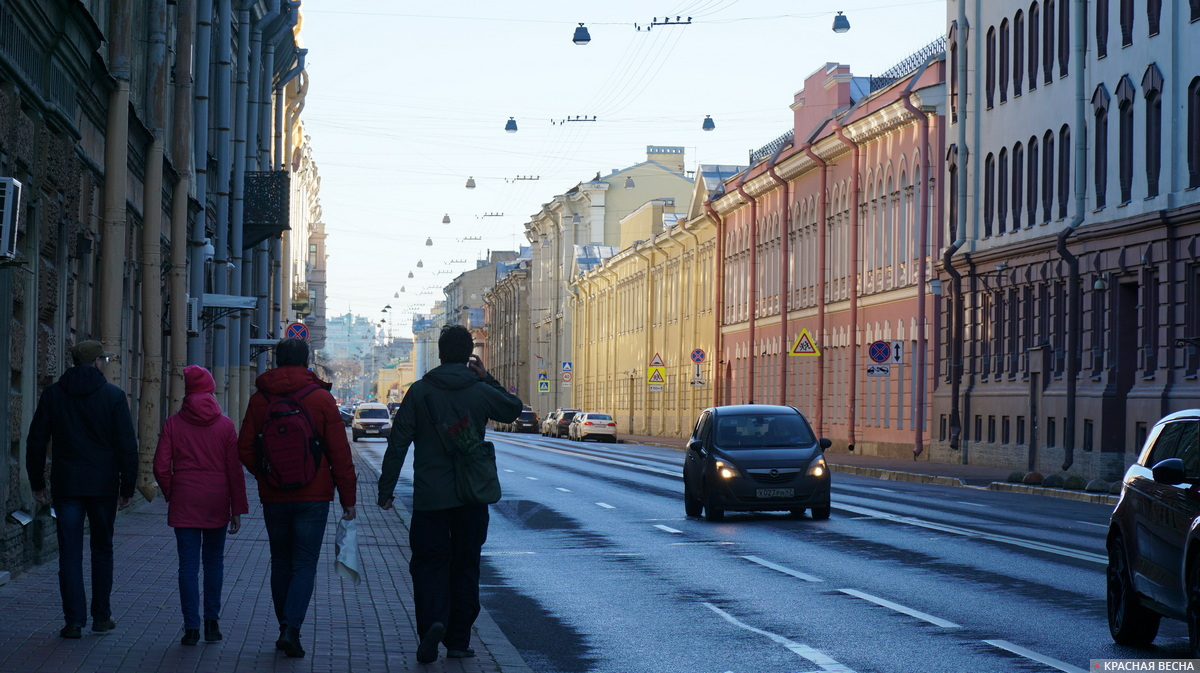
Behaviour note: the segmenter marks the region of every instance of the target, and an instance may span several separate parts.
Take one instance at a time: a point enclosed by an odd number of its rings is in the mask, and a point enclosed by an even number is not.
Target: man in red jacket
[[[257,392],[250,399],[239,436],[238,447],[241,461],[257,479],[271,551],[271,590],[280,633],[275,646],[289,657],[304,657],[299,634],[314,587],[316,569],[335,486],[343,509],[343,519],[352,520],[356,517],[356,474],[342,419],[327,382],[322,381],[307,367],[309,354],[307,342],[299,339],[283,339],[275,347],[276,368],[259,376],[256,381]],[[325,448],[315,479],[295,490],[277,490],[267,482],[256,442],[266,420],[270,399],[291,395],[313,383],[320,387],[299,399]]]

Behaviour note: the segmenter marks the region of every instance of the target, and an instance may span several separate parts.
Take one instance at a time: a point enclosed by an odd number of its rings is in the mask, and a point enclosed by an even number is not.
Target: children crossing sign
[[[817,348],[814,340],[807,329],[802,329],[796,340],[788,352],[788,356],[820,356],[820,352]]]
[[[650,391],[657,392],[662,391],[665,382],[665,364],[659,353],[655,353],[647,369],[647,381]]]

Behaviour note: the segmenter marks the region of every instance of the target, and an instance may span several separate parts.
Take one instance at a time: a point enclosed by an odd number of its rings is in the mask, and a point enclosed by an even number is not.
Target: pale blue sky
[[[606,3],[535,0],[502,3],[473,0],[439,3],[374,0],[304,0],[304,42],[311,85],[303,115],[322,179],[320,196],[329,239],[328,314],[353,312],[379,320],[384,304],[396,306],[395,334],[409,334],[409,313],[428,311],[446,283],[490,250],[514,249],[523,242],[523,225],[543,204],[583,180],[643,161],[647,144],[685,146],[688,170],[700,163],[745,164],[748,153],[791,129],[790,103],[806,76],[830,60],[849,64],[856,75],[879,74],[945,32],[945,0],[845,0],[838,5],[810,0],[674,0],[655,9],[692,24],[644,28],[656,18],[643,0],[613,0]],[[840,36],[830,29],[837,8],[845,12],[853,28]],[[579,21],[588,25],[592,43],[579,47],[570,40]],[[569,117],[594,115],[597,122],[551,123]],[[706,134],[700,127],[705,115],[712,115],[718,128]],[[521,129],[513,135],[502,130],[510,115]],[[476,179],[477,189],[464,189],[469,175]],[[540,180],[512,180],[518,176],[540,176]]]

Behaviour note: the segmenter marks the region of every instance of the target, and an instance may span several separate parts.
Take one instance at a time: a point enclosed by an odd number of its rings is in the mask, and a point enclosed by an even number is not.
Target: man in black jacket
[[[51,495],[57,518],[57,536],[59,547],[59,581],[65,620],[60,636],[78,639],[87,620],[87,606],[82,569],[84,516],[90,525],[92,572],[91,631],[105,634],[116,626],[111,614],[110,597],[113,580],[113,533],[117,508],[125,509],[132,500],[138,468],[137,440],[125,394],[118,386],[108,383],[100,368],[113,356],[97,341],[82,341],[70,350],[74,365],[42,392],[28,435],[26,469],[36,502],[47,503],[45,472],[48,445],[52,445],[51,470]]]

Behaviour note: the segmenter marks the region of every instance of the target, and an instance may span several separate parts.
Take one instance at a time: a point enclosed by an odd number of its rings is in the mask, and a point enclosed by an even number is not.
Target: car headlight
[[[737,468],[733,465],[721,460],[716,460],[715,465],[716,473],[721,477],[725,479],[730,479],[739,476]]]
[[[806,475],[814,477],[823,477],[828,475],[828,469],[823,456],[818,456],[809,466]]]

